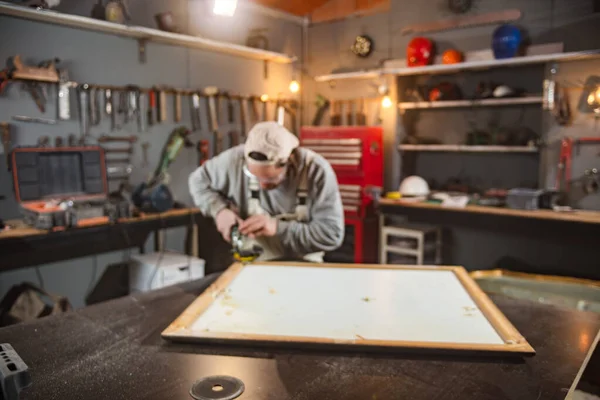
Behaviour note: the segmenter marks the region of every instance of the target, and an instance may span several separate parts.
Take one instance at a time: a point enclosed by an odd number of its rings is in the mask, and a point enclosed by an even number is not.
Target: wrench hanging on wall
[[[207,97],[208,109],[209,113],[209,122],[210,128],[214,136],[213,150],[213,157],[221,153],[223,148],[223,139],[222,135],[219,130],[218,123],[218,118],[216,97],[218,96],[218,89],[215,87],[209,87],[205,89],[205,94]]]

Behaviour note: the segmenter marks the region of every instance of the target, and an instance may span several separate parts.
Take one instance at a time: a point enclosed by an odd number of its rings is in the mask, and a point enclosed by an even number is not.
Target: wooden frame
[[[371,264],[325,264],[278,262],[257,262],[256,265],[267,266],[283,266],[329,268],[395,269],[414,270],[441,270],[452,271],[481,312],[505,344],[479,344],[467,343],[372,340],[359,337],[351,340],[311,337],[305,337],[249,334],[218,332],[192,332],[190,328],[193,324],[211,305],[245,267],[239,263],[234,263],[160,334],[163,338],[174,341],[196,342],[215,341],[268,342],[310,344],[325,344],[350,345],[360,347],[407,348],[482,351],[508,353],[518,353],[532,355],[536,352],[526,340],[479,287],[463,267],[457,266],[406,266]]]

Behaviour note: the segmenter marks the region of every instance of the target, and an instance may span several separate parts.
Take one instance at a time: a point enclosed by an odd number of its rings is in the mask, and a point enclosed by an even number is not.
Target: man
[[[231,148],[212,158],[190,175],[189,181],[190,191],[194,201],[204,215],[212,216],[221,235],[229,242],[232,227],[237,224],[241,233],[256,241],[265,250],[258,260],[284,260],[303,259],[322,263],[323,252],[334,250],[341,245],[344,234],[344,215],[336,176],[328,162],[321,156],[310,150],[299,147],[299,140],[284,127],[275,122],[263,122],[255,125],[248,134],[245,144]]]

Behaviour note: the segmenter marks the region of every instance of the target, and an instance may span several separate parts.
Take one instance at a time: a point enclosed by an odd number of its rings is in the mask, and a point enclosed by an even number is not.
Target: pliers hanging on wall
[[[561,142],[560,153],[557,168],[556,182],[555,189],[559,190],[563,189],[562,185],[564,180],[564,190],[568,192],[570,184],[571,176],[571,164],[572,160],[573,140],[570,138],[564,138]]]

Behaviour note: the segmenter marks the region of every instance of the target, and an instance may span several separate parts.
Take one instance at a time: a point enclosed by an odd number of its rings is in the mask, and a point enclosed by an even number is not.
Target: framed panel
[[[469,276],[464,268],[456,266],[443,267],[354,264],[326,264],[262,262],[244,265],[235,262],[162,333],[163,338],[174,341],[263,342],[269,343],[345,345],[363,347],[463,350],[535,354],[534,349]]]

